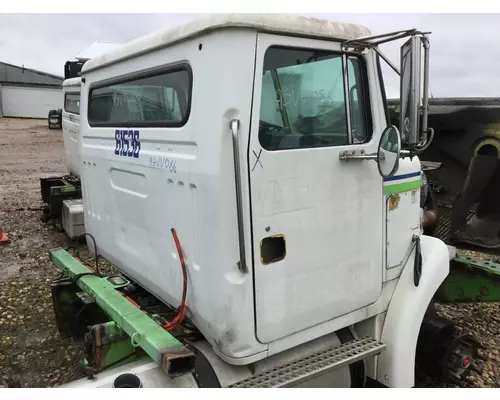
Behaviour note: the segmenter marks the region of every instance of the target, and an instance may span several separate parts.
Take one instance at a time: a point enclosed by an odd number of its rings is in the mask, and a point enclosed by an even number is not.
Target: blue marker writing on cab
[[[124,130],[116,129],[115,134],[116,145],[114,153],[117,155],[128,157],[139,158],[140,151],[141,147],[140,142],[140,135],[139,130]]]
[[[156,168],[166,169],[170,171],[168,172],[176,173],[176,160],[172,160],[165,157],[157,157],[151,156],[150,159],[150,166]]]

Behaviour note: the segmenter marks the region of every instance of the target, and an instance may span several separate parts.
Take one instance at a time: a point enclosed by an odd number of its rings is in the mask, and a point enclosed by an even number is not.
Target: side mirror
[[[421,56],[422,42],[420,37],[416,36],[412,36],[401,48],[400,93],[400,130],[404,144],[417,145],[420,141],[420,128],[419,124],[421,104]]]
[[[399,159],[401,155],[401,140],[399,132],[395,126],[388,126],[383,132],[379,142],[377,154],[377,162],[379,173],[383,178],[387,178],[393,176],[399,168]]]

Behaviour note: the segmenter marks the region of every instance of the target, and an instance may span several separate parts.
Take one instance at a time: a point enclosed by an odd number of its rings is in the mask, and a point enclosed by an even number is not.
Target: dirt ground
[[[50,293],[50,281],[58,274],[58,270],[49,262],[48,251],[53,248],[67,245],[66,237],[52,227],[41,222],[39,218],[41,214],[40,178],[67,173],[61,130],[49,130],[45,120],[29,120],[0,118],[0,225],[11,241],[0,248],[0,386],[19,384],[23,387],[47,387],[56,386],[71,379],[79,356],[78,349],[59,338],[53,315]]]
[[[57,231],[53,226],[45,224],[40,221],[42,203],[40,193],[39,178],[67,173],[61,130],[49,130],[45,120],[28,120],[0,118],[0,225],[9,237],[10,242],[0,247],[0,386],[17,385],[24,387],[53,387],[72,380],[79,376],[77,367],[81,354],[78,348],[59,338],[54,319],[50,294],[50,281],[58,275],[58,270],[49,262],[48,251],[57,247],[66,247],[69,243],[64,234]],[[485,354],[490,357],[481,376],[473,372],[468,385],[478,387],[500,387],[500,306],[496,304],[440,305],[438,311],[467,329],[474,331],[487,348]]]

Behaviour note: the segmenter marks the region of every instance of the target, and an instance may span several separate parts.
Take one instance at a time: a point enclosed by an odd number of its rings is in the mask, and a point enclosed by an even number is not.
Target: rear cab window
[[[88,111],[88,119],[90,127],[118,127],[122,126],[133,127],[179,127],[185,124],[189,116],[191,99],[192,75],[189,66],[182,66],[174,69],[164,70],[160,72],[143,74],[127,79],[122,79],[106,84],[99,84],[90,88]]]
[[[80,93],[75,93],[67,92],[66,94],[65,92],[64,110],[65,112],[78,115],[80,114]]]

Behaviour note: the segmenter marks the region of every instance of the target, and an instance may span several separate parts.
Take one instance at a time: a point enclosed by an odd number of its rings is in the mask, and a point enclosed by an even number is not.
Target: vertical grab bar
[[[238,267],[241,272],[247,272],[245,246],[245,237],[243,211],[241,182],[239,148],[239,135],[240,121],[234,118],[230,123],[230,128],[232,133],[232,137],[234,160],[234,167],[235,179],[236,195],[237,217],[238,222],[239,246],[240,260],[238,263]]]

